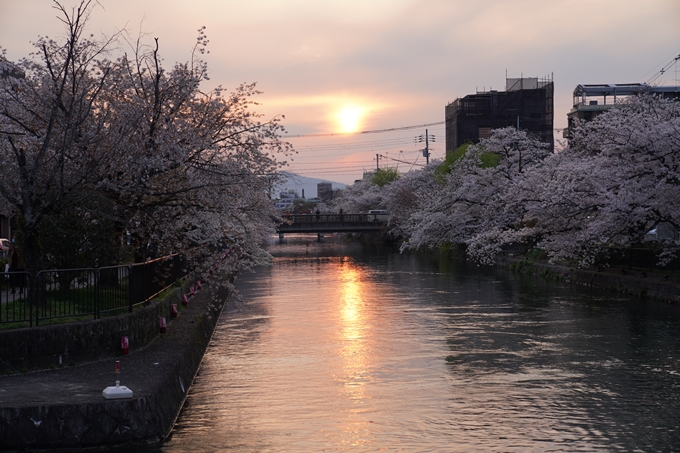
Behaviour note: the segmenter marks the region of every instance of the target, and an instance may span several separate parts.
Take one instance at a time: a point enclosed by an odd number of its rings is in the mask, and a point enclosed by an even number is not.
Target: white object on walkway
[[[133,391],[125,386],[120,386],[118,381],[116,386],[110,386],[103,390],[102,395],[105,399],[118,399],[133,398]]]
[[[120,380],[118,379],[120,370],[120,361],[116,361],[115,366],[116,377],[117,377],[115,386],[109,386],[103,390],[102,395],[105,399],[118,399],[133,398],[133,391],[125,386],[120,386]]]

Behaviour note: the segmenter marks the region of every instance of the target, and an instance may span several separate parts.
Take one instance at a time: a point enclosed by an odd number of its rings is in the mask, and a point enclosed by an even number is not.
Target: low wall
[[[136,310],[132,313],[89,321],[0,331],[0,374],[8,374],[39,369],[72,365],[119,354],[121,336],[128,336],[131,350],[143,347],[150,343],[159,333],[159,317],[171,318],[171,304],[180,304],[182,292],[187,292],[186,288],[177,288],[165,300],[152,302],[147,306]]]
[[[652,298],[664,302],[676,304],[680,304],[680,286],[660,282],[655,279],[641,277],[630,275],[620,275],[592,270],[588,270],[528,261],[528,260],[504,261],[501,266],[516,272],[532,274],[552,280],[558,280],[596,288],[606,289],[620,293]]]
[[[121,447],[158,445],[169,435],[185,400],[228,296],[226,289],[211,289],[206,285],[168,326],[168,334],[158,335],[157,315],[164,314],[170,300],[146,308],[146,314],[126,321],[102,320],[112,322],[106,327],[114,338],[119,334],[118,328],[151,318],[155,337],[149,345],[126,356],[76,366],[0,378],[0,450],[13,451],[48,450],[55,451],[64,450],[69,451]],[[112,384],[112,370],[108,369],[116,359],[120,360],[124,385],[134,389],[134,398],[126,400],[106,400],[100,395],[103,388]],[[100,321],[92,321],[90,327],[79,326],[87,332],[96,332]],[[12,392],[27,391],[23,396],[3,397],[3,391]],[[138,341],[142,342],[148,328],[140,328]],[[96,349],[94,340],[89,349]],[[66,338],[68,334],[62,333],[59,338]],[[78,331],[68,328],[71,334]],[[115,338],[118,348],[120,338]],[[50,388],[60,389],[51,393]],[[37,338],[49,338],[45,335]]]

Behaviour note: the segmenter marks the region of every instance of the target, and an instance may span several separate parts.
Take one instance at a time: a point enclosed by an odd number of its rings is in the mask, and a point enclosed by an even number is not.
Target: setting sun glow
[[[348,133],[357,132],[361,125],[361,120],[364,114],[364,109],[354,106],[346,106],[337,113],[337,118],[341,133]]]

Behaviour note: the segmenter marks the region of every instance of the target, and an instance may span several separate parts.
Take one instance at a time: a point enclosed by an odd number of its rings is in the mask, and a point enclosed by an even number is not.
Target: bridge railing
[[[350,223],[379,222],[382,220],[380,215],[370,214],[292,214],[284,216],[284,220],[299,224],[300,223]]]

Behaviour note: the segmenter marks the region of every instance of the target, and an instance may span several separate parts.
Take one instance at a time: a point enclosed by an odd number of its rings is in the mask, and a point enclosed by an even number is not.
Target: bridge
[[[324,233],[347,233],[370,232],[380,231],[386,227],[386,215],[364,214],[305,214],[303,215],[296,214],[283,216],[284,222],[278,225],[277,230],[280,238],[283,238],[285,233],[316,233],[320,235]]]

